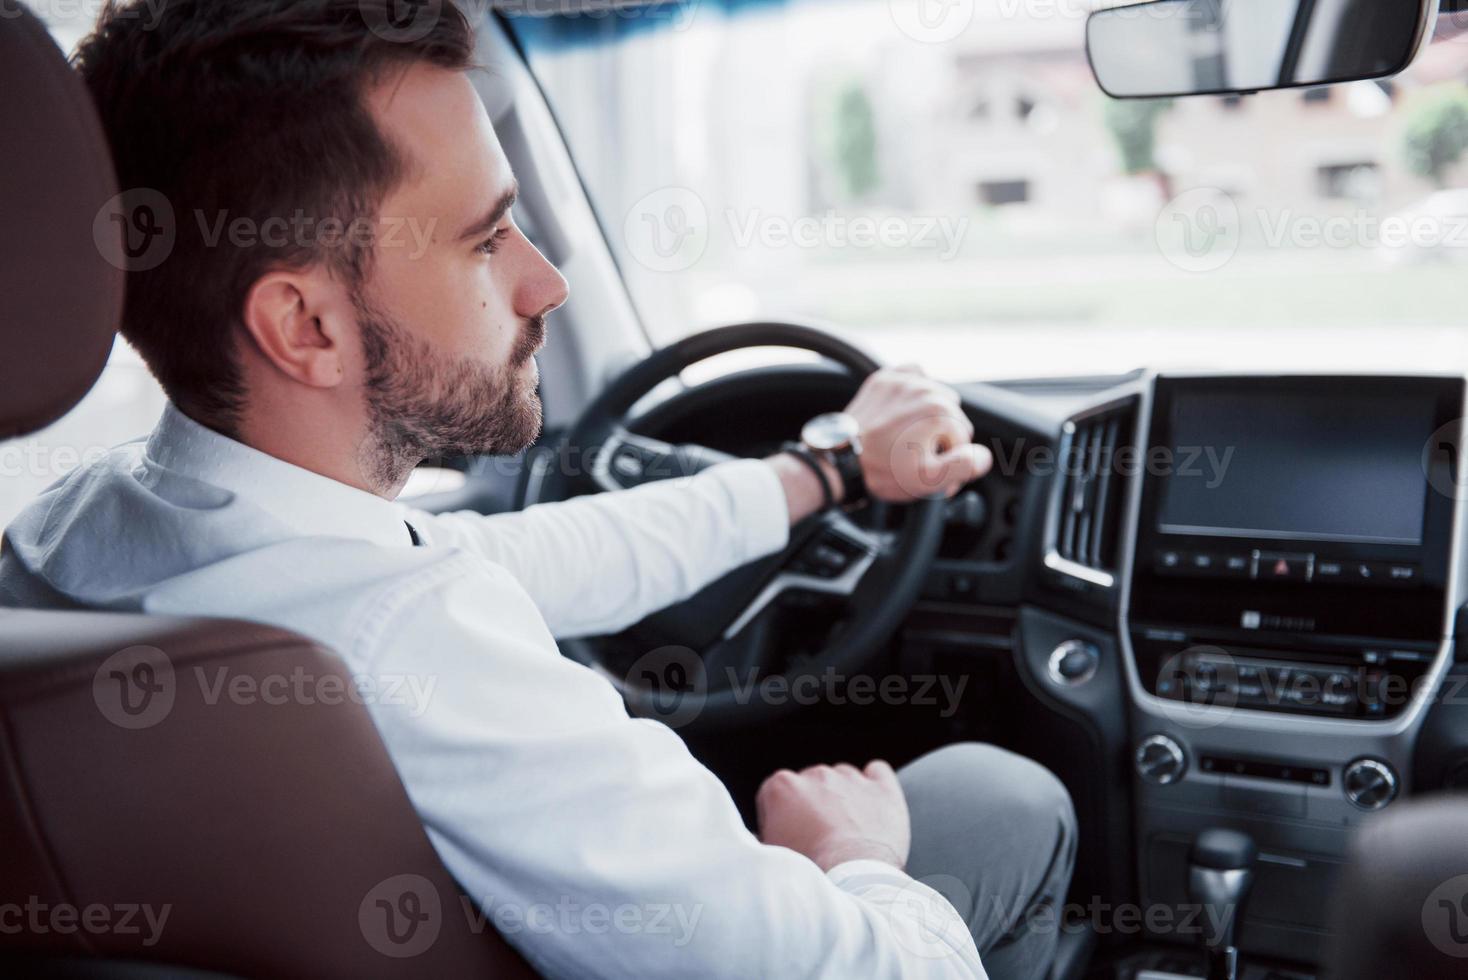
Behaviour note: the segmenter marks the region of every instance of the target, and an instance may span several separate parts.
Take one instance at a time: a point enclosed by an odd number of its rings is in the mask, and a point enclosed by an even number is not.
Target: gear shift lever
[[[1189,855],[1188,891],[1191,901],[1202,908],[1205,914],[1203,943],[1206,951],[1208,980],[1236,980],[1238,965],[1236,938],[1244,904],[1253,881],[1253,868],[1257,853],[1254,843],[1248,835],[1241,832],[1219,828],[1212,828],[1199,833]]]

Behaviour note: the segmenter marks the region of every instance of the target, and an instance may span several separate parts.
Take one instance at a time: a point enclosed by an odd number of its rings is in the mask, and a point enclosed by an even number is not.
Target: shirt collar
[[[169,402],[146,444],[146,457],[151,464],[220,488],[262,508],[304,536],[318,535],[362,539],[381,545],[410,547],[412,543],[405,521],[406,507],[266,454],[197,423]]]

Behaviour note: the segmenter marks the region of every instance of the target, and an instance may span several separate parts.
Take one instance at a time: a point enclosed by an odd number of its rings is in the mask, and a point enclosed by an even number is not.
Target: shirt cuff
[[[834,866],[827,873],[828,878],[840,889],[856,896],[916,915],[935,932],[948,932],[951,943],[961,948],[973,941],[967,925],[948,899],[930,886],[912,877],[905,871],[885,862],[872,859],[854,859]]]
[[[745,459],[722,463],[709,469],[702,475],[719,483],[730,499],[735,525],[745,530],[743,562],[753,561],[784,548],[790,536],[789,507],[783,486],[774,469],[763,460]]]
[[[904,949],[925,959],[956,957],[969,965],[963,974],[981,978],[986,976],[969,926],[948,899],[938,891],[890,864],[872,859],[857,859],[834,866],[826,874],[839,889],[862,900],[886,918]]]
[[[867,858],[859,858],[840,863],[827,871],[827,875],[839,888],[857,878],[862,886],[879,882],[901,888],[915,882],[906,872],[886,862]]]

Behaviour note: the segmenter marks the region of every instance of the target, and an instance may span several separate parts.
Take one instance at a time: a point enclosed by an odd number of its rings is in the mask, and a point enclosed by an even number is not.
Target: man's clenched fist
[[[908,806],[894,770],[885,761],[872,761],[862,771],[848,764],[814,766],[798,772],[779,770],[765,780],[755,799],[762,842],[787,847],[805,855],[826,871],[848,860],[875,859],[903,868],[911,845]]]
[[[866,380],[846,410],[859,422],[863,447],[860,459],[867,490],[878,499],[900,503],[937,494],[950,497],[966,484],[986,474],[994,461],[989,449],[973,443],[974,428],[961,409],[959,395],[950,387],[924,376],[917,367],[909,366],[877,371]]]

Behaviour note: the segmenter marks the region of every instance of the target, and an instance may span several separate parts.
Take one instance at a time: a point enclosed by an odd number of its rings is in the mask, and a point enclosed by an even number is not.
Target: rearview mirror
[[[1099,86],[1114,98],[1176,97],[1189,95],[1247,93],[1270,89],[1320,85],[1390,76],[1405,69],[1436,22],[1437,0],[1157,0],[1094,11],[1087,21],[1087,53]]]

